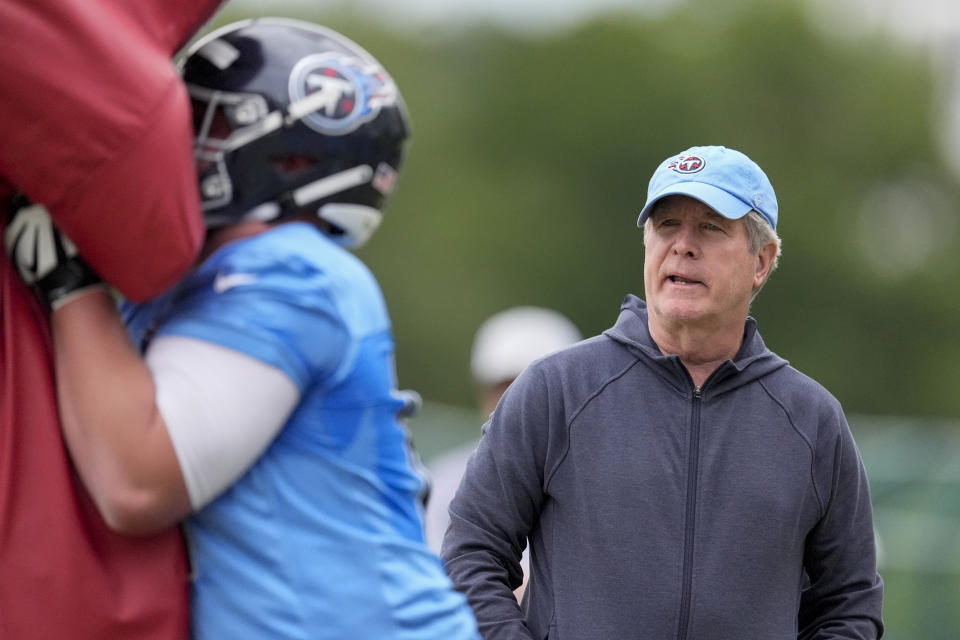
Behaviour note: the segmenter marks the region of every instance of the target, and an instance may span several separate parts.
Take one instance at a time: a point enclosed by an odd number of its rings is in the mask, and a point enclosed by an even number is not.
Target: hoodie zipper
[[[684,549],[682,579],[682,587],[677,640],[686,640],[688,633],[692,588],[697,483],[699,462],[700,418],[702,395],[702,387],[696,386],[693,391],[689,451],[686,504],[684,539]]]

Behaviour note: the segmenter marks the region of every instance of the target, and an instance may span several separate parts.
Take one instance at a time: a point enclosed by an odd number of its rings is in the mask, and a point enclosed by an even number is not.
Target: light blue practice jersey
[[[231,348],[283,370],[300,389],[301,402],[269,448],[235,484],[188,519],[185,526],[193,563],[192,606],[194,639],[289,639],[454,640],[478,638],[474,619],[464,597],[453,590],[440,562],[424,543],[421,504],[424,480],[416,473],[405,428],[396,415],[404,403],[397,392],[389,318],[378,284],[363,263],[307,223],[290,223],[222,247],[172,290],[147,304],[123,306],[124,315],[133,340],[142,350],[154,335],[187,336]]]

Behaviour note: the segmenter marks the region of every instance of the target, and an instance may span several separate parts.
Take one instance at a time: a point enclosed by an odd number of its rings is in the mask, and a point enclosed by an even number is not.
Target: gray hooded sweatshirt
[[[697,389],[677,356],[664,356],[649,336],[645,302],[628,295],[613,329],[532,364],[507,392],[488,422],[450,509],[451,522],[443,542],[442,557],[456,587],[468,596],[485,640],[529,638],[559,640],[726,640],[873,639],[881,636],[882,581],[876,570],[873,523],[866,475],[840,404],[824,388],[766,348],[751,317],[747,319],[742,347],[734,360],[725,362]],[[530,579],[521,609],[510,591],[521,582],[520,556],[528,538],[530,545]]]

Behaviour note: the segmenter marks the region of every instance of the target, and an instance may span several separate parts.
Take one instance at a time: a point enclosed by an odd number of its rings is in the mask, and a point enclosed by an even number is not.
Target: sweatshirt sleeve
[[[867,476],[852,435],[841,409],[836,405],[833,415],[822,417],[821,436],[817,444],[815,471],[824,505],[823,516],[808,536],[805,550],[804,567],[810,582],[802,594],[798,623],[800,640],[832,640],[839,639],[874,640],[882,636],[883,626],[881,617],[883,582],[876,569],[875,535]]]
[[[549,415],[546,389],[540,376],[529,368],[509,389],[483,429],[483,436],[469,461],[461,484],[450,506],[450,524],[443,540],[441,555],[456,588],[465,594],[476,616],[480,632],[485,640],[532,638],[512,590],[522,583],[520,560],[528,534],[536,521],[544,497],[543,482],[548,444]]]

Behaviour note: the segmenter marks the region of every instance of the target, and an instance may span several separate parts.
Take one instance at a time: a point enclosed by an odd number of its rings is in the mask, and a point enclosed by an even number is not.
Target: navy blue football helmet
[[[410,130],[406,108],[393,79],[369,53],[341,34],[312,23],[282,18],[261,18],[234,23],[212,32],[190,47],[179,65],[193,104],[196,160],[201,197],[207,228],[214,229],[245,220],[279,220],[310,211],[334,227],[333,237],[344,246],[354,248],[363,245],[380,223],[385,199],[395,186]]]

